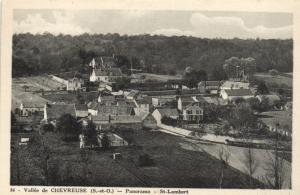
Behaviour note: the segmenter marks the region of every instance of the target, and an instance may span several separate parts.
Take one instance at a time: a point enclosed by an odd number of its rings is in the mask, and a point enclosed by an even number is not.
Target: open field
[[[182,78],[178,76],[166,75],[162,75],[147,73],[136,73],[137,75],[141,75],[145,76],[145,80],[154,80],[161,81],[165,82],[169,80],[179,80]]]
[[[36,94],[34,94],[31,92],[26,91],[26,93],[24,88],[22,88],[23,85],[27,85],[26,78],[24,82],[24,80],[16,79],[18,80],[13,79],[12,86],[12,107],[11,109],[13,110],[18,107],[20,106],[21,102],[45,102],[45,104],[48,100],[45,99]]]
[[[285,76],[281,75],[279,75],[275,77],[272,76],[268,73],[256,73],[254,76],[255,79],[265,81],[266,83],[267,84],[272,86],[274,83],[278,85],[279,88],[283,87],[284,88],[289,87],[287,88],[292,88],[293,86],[293,79],[290,77]]]
[[[205,152],[188,150],[181,147],[182,143],[186,141],[178,137],[159,132],[155,132],[131,130],[120,130],[118,133],[129,142],[132,146],[119,148],[110,149],[106,151],[86,151],[86,157],[79,148],[79,143],[63,143],[54,133],[48,133],[43,136],[45,143],[51,150],[51,155],[49,161],[49,185],[55,185],[117,186],[148,187],[186,187],[219,188],[218,180],[220,173],[220,162],[215,158],[209,155]],[[227,167],[224,172],[224,178],[223,188],[247,188],[246,181],[248,177],[235,169]],[[141,166],[138,161],[140,154],[148,154],[154,163],[152,166]],[[115,152],[121,152],[122,158],[118,160],[112,160],[111,155]],[[31,178],[34,180],[43,181],[42,170],[34,171],[41,174],[38,178]],[[37,175],[32,176],[37,177]]]
[[[265,124],[270,125],[275,127],[277,122],[278,124],[279,122],[279,128],[282,128],[290,131],[291,133],[292,129],[292,117],[291,113],[290,113],[286,111],[267,111],[269,112],[264,112],[260,113],[260,118]]]

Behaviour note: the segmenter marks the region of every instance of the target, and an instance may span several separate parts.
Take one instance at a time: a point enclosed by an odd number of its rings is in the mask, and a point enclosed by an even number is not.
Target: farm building
[[[29,116],[34,114],[38,112],[43,112],[44,110],[44,108],[46,104],[41,102],[22,102],[20,106],[20,114],[23,116]]]
[[[64,85],[65,85],[67,91],[74,91],[81,90],[84,83],[83,80],[75,77],[71,79],[67,79],[59,77],[54,75],[50,75],[51,79],[52,79]]]
[[[241,89],[249,89],[249,87],[250,83],[248,82],[244,82],[230,81],[226,81],[220,86],[220,90],[226,90]]]
[[[219,91],[221,86],[224,83],[221,81],[202,81],[198,83],[198,88],[201,93],[205,93],[218,94]]]

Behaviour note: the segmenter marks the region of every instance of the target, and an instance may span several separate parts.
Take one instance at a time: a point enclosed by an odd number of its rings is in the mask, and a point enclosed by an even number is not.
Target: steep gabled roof
[[[87,111],[88,110],[88,106],[84,104],[75,104],[75,109],[78,110],[83,111]]]
[[[160,113],[162,117],[165,116],[169,117],[170,116],[179,116],[177,109],[167,108],[160,108],[158,109],[157,109],[159,113]]]
[[[46,103],[40,102],[22,102],[24,108],[43,108],[44,107]]]

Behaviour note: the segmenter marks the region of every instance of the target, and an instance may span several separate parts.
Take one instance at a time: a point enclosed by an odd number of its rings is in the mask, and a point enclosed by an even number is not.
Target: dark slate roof
[[[162,116],[168,116],[166,117],[173,116],[179,116],[178,113],[177,109],[165,108],[161,108],[157,109]]]
[[[22,102],[24,108],[43,108],[45,105],[45,103],[41,102]]]
[[[104,115],[130,115],[132,111],[133,108],[128,106],[110,106],[102,105],[98,105],[98,111],[101,116],[101,114]]]
[[[83,104],[75,104],[75,106],[76,110],[85,111],[89,110],[88,109],[87,105]]]
[[[120,68],[103,68],[101,69],[96,69],[95,72],[96,76],[122,76],[122,72]]]
[[[224,83],[221,81],[203,81],[199,82],[199,85],[202,86],[212,86],[219,87]]]
[[[233,89],[231,90],[225,90],[225,91],[228,95],[229,96],[252,96],[253,94],[251,90],[249,89]]]
[[[66,114],[70,114],[75,117],[76,117],[75,110],[75,105],[73,104],[48,104],[46,110],[48,119],[49,118],[59,118],[61,115]]]

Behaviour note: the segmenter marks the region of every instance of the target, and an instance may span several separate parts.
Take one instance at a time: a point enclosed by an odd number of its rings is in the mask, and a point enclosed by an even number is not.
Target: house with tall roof
[[[235,99],[241,98],[246,99],[253,98],[254,96],[253,92],[249,89],[224,89],[226,90],[221,90],[220,96],[225,100],[230,101],[237,100]]]
[[[89,64],[90,67],[97,69],[101,67],[102,68],[109,68],[116,67],[114,56],[114,55],[111,57],[104,57],[106,56],[97,57],[93,58]]]
[[[93,69],[91,74],[90,77],[90,82],[97,82],[95,81],[102,82],[100,81],[107,83],[114,83],[117,79],[122,77],[123,76],[122,72],[120,68],[113,67],[111,68],[107,68]]]

